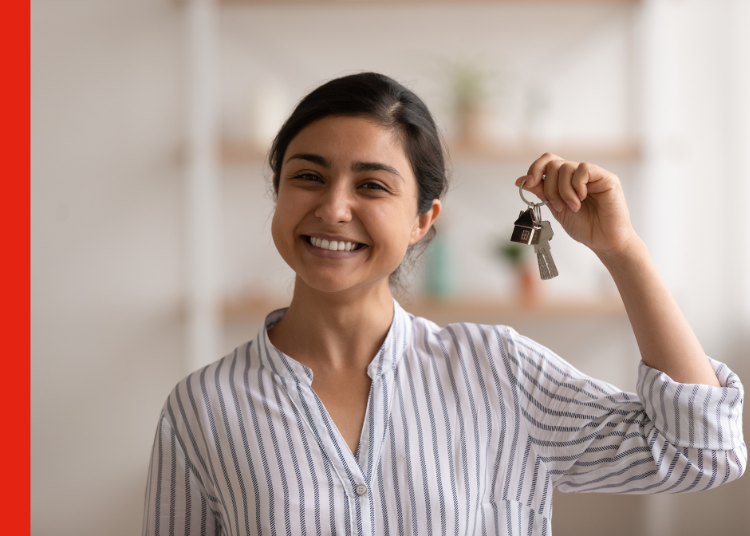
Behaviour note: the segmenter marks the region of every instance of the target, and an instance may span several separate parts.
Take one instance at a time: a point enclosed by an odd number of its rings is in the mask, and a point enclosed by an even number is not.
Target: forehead
[[[333,166],[348,166],[353,162],[380,162],[394,167],[405,177],[413,174],[399,134],[395,130],[386,128],[366,118],[330,116],[314,122],[303,129],[292,140],[286,150],[283,161],[285,164],[289,156],[300,152],[317,154],[331,162]]]

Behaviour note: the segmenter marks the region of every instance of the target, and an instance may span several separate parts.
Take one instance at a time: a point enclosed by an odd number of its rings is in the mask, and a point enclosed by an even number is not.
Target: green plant
[[[448,73],[451,86],[453,105],[455,112],[462,113],[477,110],[481,107],[483,103],[488,97],[488,80],[489,76],[487,72],[474,62],[462,61],[456,61],[448,65]]]
[[[528,247],[520,244],[504,240],[498,244],[496,248],[496,252],[499,257],[509,263],[514,268],[519,268],[523,265],[527,255]]]

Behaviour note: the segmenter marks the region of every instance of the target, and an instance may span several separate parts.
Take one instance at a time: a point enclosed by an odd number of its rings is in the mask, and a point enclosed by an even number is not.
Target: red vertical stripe
[[[2,368],[3,434],[1,443],[7,481],[2,487],[3,534],[28,534],[30,530],[30,483],[29,479],[30,457],[30,315],[29,291],[30,287],[30,229],[30,133],[29,118],[30,96],[30,6],[24,2],[10,2],[5,4],[0,22],[0,64],[2,68],[2,119],[0,128],[2,159],[0,227],[3,257],[2,268],[2,332],[3,350]]]

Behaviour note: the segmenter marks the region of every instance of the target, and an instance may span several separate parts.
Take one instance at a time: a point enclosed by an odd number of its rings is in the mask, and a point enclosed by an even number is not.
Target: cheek
[[[274,208],[273,210],[271,222],[271,227],[272,235],[276,234],[277,227],[278,227],[280,223],[279,222],[280,218],[279,217],[279,208],[278,203]]]
[[[400,205],[384,208],[373,213],[374,218],[373,223],[378,236],[382,242],[388,244],[390,249],[403,253],[408,246],[415,220],[415,215],[405,207]]]
[[[287,241],[289,240],[288,235],[290,231],[290,225],[293,226],[293,216],[295,212],[289,201],[288,196],[281,195],[277,199],[277,201],[272,218],[271,225],[271,229],[272,237],[278,250]]]
[[[278,206],[277,206],[272,217],[271,228],[272,239],[278,251],[281,253],[283,248],[281,247],[282,245],[281,238],[283,234],[281,231],[282,222],[279,216]]]

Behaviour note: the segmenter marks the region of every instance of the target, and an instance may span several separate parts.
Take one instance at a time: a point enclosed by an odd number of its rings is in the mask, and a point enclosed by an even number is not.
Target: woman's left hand
[[[617,254],[624,251],[631,239],[636,236],[631,224],[627,207],[619,178],[612,173],[594,164],[572,162],[550,153],[545,153],[530,166],[527,177],[520,177],[516,182],[516,186],[520,185],[524,178],[528,178],[524,188],[543,200],[549,200],[547,205],[555,218],[573,239],[589,247],[598,255],[606,255]]]

